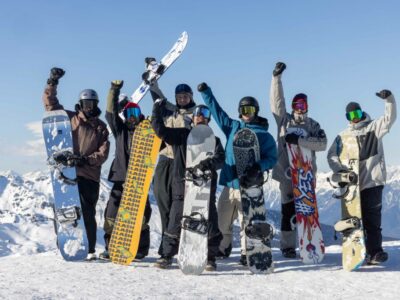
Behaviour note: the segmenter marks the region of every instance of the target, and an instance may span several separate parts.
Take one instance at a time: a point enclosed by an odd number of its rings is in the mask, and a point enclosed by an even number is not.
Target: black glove
[[[203,172],[203,173],[208,170],[213,171],[214,169],[213,165],[212,164],[211,159],[207,158],[209,159],[206,159],[202,161],[196,166],[194,167],[197,168]]]
[[[392,94],[390,90],[381,90],[381,91],[376,93],[376,97],[377,96],[383,99],[387,99],[388,97],[392,95]]]
[[[282,62],[277,62],[279,63],[276,63],[275,69],[273,71],[273,76],[277,76],[281,74],[282,74],[282,73],[286,68],[286,64]]]
[[[198,89],[199,92],[205,91],[208,87],[208,85],[204,82],[199,84],[197,89]]]
[[[72,167],[76,167],[76,166],[80,167],[86,164],[87,164],[88,160],[87,157],[83,156],[79,156],[77,155],[68,159],[68,163],[67,161],[68,166]]]
[[[145,58],[146,70],[147,70],[148,65],[152,62],[156,61],[156,59],[152,57],[147,57]]]
[[[65,73],[65,71],[64,70],[60,68],[55,67],[53,68],[52,68],[50,72],[50,76],[48,80],[47,79],[47,84],[51,85],[53,86],[58,85],[58,81]]]
[[[286,143],[291,144],[293,144],[298,145],[299,135],[298,135],[294,133],[290,133],[285,136],[285,139]]]
[[[119,90],[123,87],[124,81],[122,80],[113,80],[111,83],[111,88],[114,89]]]
[[[260,166],[257,162],[250,167],[246,169],[245,173],[241,176],[240,180],[240,184],[242,187],[247,188],[254,186],[259,186],[263,185],[264,181],[263,174]]]

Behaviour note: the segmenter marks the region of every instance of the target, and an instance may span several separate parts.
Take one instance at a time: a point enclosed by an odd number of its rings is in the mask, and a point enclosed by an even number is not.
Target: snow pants
[[[296,216],[294,200],[292,184],[290,180],[287,180],[280,182],[279,187],[281,195],[281,228],[280,249],[292,248],[295,249],[296,247],[296,225],[295,227],[296,220]]]
[[[104,233],[105,247],[107,251],[111,237],[112,231],[114,226],[121,200],[123,191],[123,182],[115,182],[111,190],[110,195],[104,214]],[[137,253],[147,256],[150,246],[150,228],[148,224],[149,223],[152,211],[149,201],[149,199],[147,199],[145,208],[140,240],[138,249]]]
[[[231,252],[232,247],[233,235],[233,223],[236,218],[239,218],[240,228],[240,234],[241,254],[246,254],[246,249],[243,214],[242,210],[240,190],[227,187],[224,187],[219,199],[218,204],[218,212],[219,228],[222,234],[222,239],[220,244],[219,249],[224,255],[229,256]]]
[[[158,254],[162,256],[163,254],[163,247],[162,243],[165,231],[168,226],[170,212],[172,204],[172,177],[173,160],[162,155],[156,167],[153,179],[153,189],[154,195],[156,199],[159,210],[161,222],[161,228],[162,232],[161,243],[159,247]]]
[[[89,249],[88,250],[89,253],[95,253],[97,226],[95,215],[96,215],[96,205],[98,200],[99,194],[99,190],[100,186],[98,182],[78,176],[78,187],[83,217],[88,240]]]
[[[362,217],[364,229],[366,237],[366,249],[368,255],[374,256],[377,252],[383,251],[382,246],[381,220],[382,202],[382,198],[383,186],[375,186],[377,187],[369,188],[365,189],[360,192],[361,200]]]

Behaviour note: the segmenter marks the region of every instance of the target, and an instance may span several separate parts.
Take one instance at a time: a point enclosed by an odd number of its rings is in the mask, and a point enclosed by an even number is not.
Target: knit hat
[[[357,102],[351,102],[347,104],[346,109],[346,113],[347,113],[357,110],[362,110],[360,106]]]

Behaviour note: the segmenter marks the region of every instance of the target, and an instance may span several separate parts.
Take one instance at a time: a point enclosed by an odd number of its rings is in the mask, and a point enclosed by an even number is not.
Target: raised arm
[[[385,101],[385,112],[383,116],[373,121],[374,130],[378,138],[382,137],[389,132],[391,128],[397,117],[397,111],[396,102],[394,97],[390,90],[383,90],[376,94],[377,96]]]
[[[123,85],[123,80],[113,80],[111,83],[111,87],[108,94],[107,99],[107,105],[105,117],[108,124],[114,136],[121,132],[123,127],[123,122],[119,116],[118,106],[118,102],[121,89]]]
[[[65,73],[66,72],[62,69],[56,67],[51,69],[49,79],[47,80],[47,84],[44,91],[42,98],[45,110],[47,111],[60,110],[64,109],[62,105],[60,104],[58,99],[57,96],[57,88],[59,81],[59,80]]]
[[[286,69],[286,65],[282,62],[278,62],[275,67],[272,78],[270,90],[270,108],[272,112],[277,123],[279,124],[286,115],[287,111],[286,110],[284,94],[281,79],[282,72]]]

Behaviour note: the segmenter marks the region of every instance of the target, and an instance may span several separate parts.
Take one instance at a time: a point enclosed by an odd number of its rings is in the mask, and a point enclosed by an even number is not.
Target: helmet
[[[136,118],[142,118],[141,110],[139,105],[137,103],[131,102],[129,102],[124,106],[123,111],[124,118],[127,119],[131,116],[133,116]]]
[[[186,84],[182,83],[182,84],[177,85],[175,89],[175,94],[184,93],[189,93],[189,94],[193,95],[193,92],[190,86]]]
[[[299,109],[296,107],[298,107],[302,110],[308,111],[308,108],[307,95],[303,93],[300,93],[295,95],[292,101],[292,109],[294,110]]]
[[[206,119],[210,120],[211,118],[211,113],[209,109],[206,105],[198,105],[194,108],[193,112],[193,116],[197,116],[201,115]]]
[[[79,100],[96,100],[98,102],[99,100],[97,92],[91,89],[86,89],[82,91],[81,91],[79,96]]]
[[[255,114],[257,115],[259,111],[259,106],[258,102],[255,98],[250,96],[245,96],[247,97],[243,97],[239,102],[238,110],[239,114],[239,117],[241,117],[241,107],[246,106],[250,106],[255,107]]]

